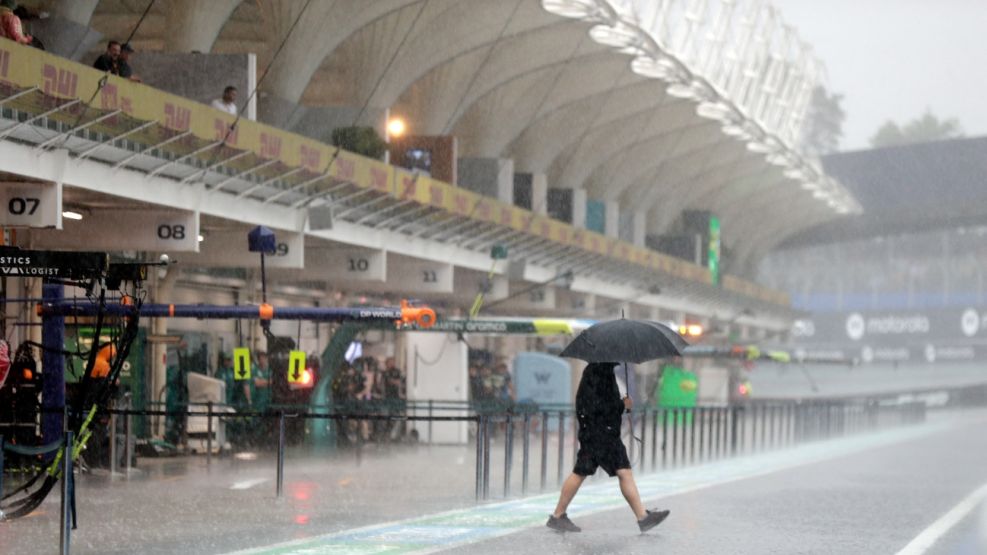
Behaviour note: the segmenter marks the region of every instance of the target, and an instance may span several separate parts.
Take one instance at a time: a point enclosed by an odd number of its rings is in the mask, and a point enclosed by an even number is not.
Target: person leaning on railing
[[[25,45],[31,45],[33,41],[33,37],[23,32],[23,28],[21,18],[13,12],[17,9],[17,3],[13,0],[0,0],[0,36]]]

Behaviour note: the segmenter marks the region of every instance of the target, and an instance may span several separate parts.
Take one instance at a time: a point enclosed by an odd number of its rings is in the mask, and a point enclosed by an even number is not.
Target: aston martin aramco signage
[[[987,307],[964,307],[966,308],[905,311],[869,311],[817,313],[808,318],[795,321],[791,333],[793,343],[809,353],[816,354],[820,351],[839,352],[844,356],[870,361],[917,361],[970,360],[987,358]]]

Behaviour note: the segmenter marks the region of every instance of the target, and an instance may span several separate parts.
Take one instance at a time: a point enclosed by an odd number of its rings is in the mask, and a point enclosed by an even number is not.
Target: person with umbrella
[[[579,427],[578,434],[580,445],[573,471],[565,481],[555,510],[546,523],[549,528],[564,532],[578,532],[582,530],[568,518],[566,510],[586,478],[602,468],[610,477],[618,477],[621,492],[634,514],[641,532],[652,529],[666,519],[670,510],[645,510],[636,486],[627,452],[620,435],[622,414],[632,408],[633,403],[629,396],[621,398],[614,369],[618,364],[615,360],[640,362],[679,354],[686,344],[677,333],[658,323],[622,319],[592,326],[579,335],[560,355],[566,357],[579,358],[591,362],[584,371],[576,394],[576,413]]]

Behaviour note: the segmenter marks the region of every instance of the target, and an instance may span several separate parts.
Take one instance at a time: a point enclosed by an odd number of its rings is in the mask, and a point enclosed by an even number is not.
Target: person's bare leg
[[[647,513],[640,499],[639,494],[631,469],[619,469],[617,472],[620,488],[623,495],[638,520],[644,518]]]
[[[566,510],[568,506],[578,491],[586,477],[573,473],[572,472],[563,484],[559,501],[553,516],[558,519]]]

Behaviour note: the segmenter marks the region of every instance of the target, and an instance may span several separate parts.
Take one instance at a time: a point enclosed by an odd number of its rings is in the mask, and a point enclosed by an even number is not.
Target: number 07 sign
[[[57,183],[37,182],[27,183],[23,182],[11,183],[0,183],[0,226],[11,227],[54,228],[61,229],[62,200],[60,187]]]

